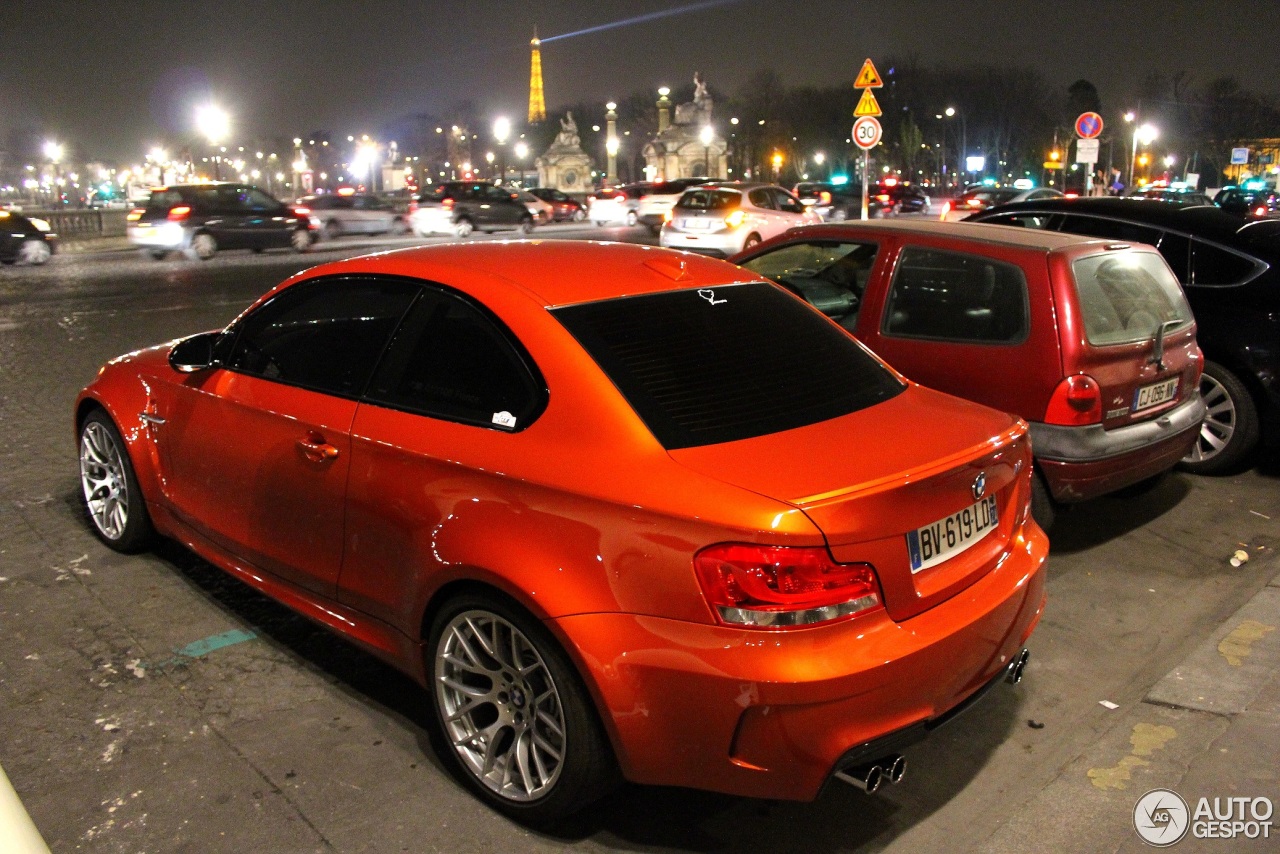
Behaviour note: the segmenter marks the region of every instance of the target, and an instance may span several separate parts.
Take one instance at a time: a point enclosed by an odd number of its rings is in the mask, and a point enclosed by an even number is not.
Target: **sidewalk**
[[[1162,795],[1149,802],[1174,807],[1172,817],[1157,813],[1158,825],[1172,818],[1165,840],[1174,838],[1184,822],[1186,833],[1173,847],[1180,852],[1280,851],[1280,815],[1270,815],[1280,798],[1280,556],[1268,561],[1272,580],[1187,658],[1154,685],[1137,706],[1113,710],[1120,717],[1104,730],[1091,748],[1066,765],[1051,784],[1022,804],[1010,804],[1011,820],[975,850],[995,854],[1077,851],[1139,852],[1152,850],[1135,831],[1134,814],[1140,798],[1153,789],[1168,789],[1185,801],[1186,813],[1179,816],[1175,799]],[[1229,807],[1233,813],[1230,820],[1219,820]],[[1220,808],[1218,817],[1203,811]],[[1242,799],[1229,806],[1228,798]]]

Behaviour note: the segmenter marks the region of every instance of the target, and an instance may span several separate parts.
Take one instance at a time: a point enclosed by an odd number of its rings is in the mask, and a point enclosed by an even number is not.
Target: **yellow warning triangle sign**
[[[883,86],[883,82],[880,77],[871,59],[867,57],[857,78],[853,84],[854,88],[878,88]]]
[[[864,90],[857,106],[854,112],[854,117],[870,116],[877,117],[883,114],[870,88]]]

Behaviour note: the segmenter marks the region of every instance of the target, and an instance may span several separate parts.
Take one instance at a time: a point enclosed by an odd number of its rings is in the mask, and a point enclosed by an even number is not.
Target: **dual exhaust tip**
[[[852,785],[869,794],[875,793],[885,781],[895,785],[903,780],[906,768],[906,759],[898,754],[893,754],[879,760],[837,771],[834,776],[843,781]]]
[[[834,773],[835,777],[869,794],[875,793],[885,782],[896,784],[901,782],[905,775],[906,759],[899,754],[891,754],[879,760],[842,769]],[[1004,680],[1011,684],[1018,684],[1022,678],[1029,659],[1029,650],[1024,649],[1007,665]]]

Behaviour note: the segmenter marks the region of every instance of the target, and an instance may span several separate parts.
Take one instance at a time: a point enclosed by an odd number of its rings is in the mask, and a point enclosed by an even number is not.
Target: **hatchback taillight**
[[[442,200],[442,204],[443,208],[447,211],[452,209],[455,203],[455,198],[447,197]]]
[[[1067,377],[1059,383],[1052,396],[1046,411],[1044,422],[1050,424],[1069,426],[1078,426],[1102,423],[1102,402],[1100,385],[1091,377],[1082,374]]]
[[[294,208],[294,215],[300,218],[308,218],[312,210],[304,206],[298,206]]]
[[[189,217],[191,210],[190,206],[186,205],[178,205],[173,207],[168,211],[167,220],[178,222],[183,221]]]
[[[742,209],[737,209],[725,217],[724,221],[730,228],[736,228],[742,224],[745,220],[745,213]]]
[[[141,219],[141,218],[145,212],[145,208],[134,208],[127,214],[126,218],[128,222],[136,222]]]
[[[832,198],[831,193],[826,191],[822,191],[819,198],[820,200],[819,204],[825,205],[830,204]]]
[[[806,626],[854,616],[882,607],[878,579],[872,567],[866,564],[841,564],[834,562],[824,547],[787,547],[746,544],[720,544],[703,549],[694,556],[694,567],[705,596],[721,624],[753,628],[782,629]]]

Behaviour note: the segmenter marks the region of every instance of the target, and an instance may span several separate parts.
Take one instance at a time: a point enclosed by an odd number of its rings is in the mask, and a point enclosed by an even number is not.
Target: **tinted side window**
[[[531,367],[531,362],[509,333],[480,308],[463,298],[441,291],[428,290],[418,302],[392,344],[366,395],[369,401],[454,421],[514,431],[527,427],[543,409],[546,399],[544,383]]]
[[[784,190],[773,190],[772,194],[775,200],[775,206],[781,211],[793,213],[803,213],[805,209],[803,205],[794,197],[789,193]]]
[[[1157,247],[1160,253],[1164,257],[1180,283],[1186,285],[1189,281],[1189,267],[1190,239],[1184,235],[1165,232],[1161,237]]]
[[[1029,330],[1027,282],[1020,267],[979,256],[907,246],[901,253],[891,286],[883,323],[883,332],[887,335],[955,341],[994,343],[1016,343],[1025,339]]]
[[[748,196],[748,201],[753,205],[759,208],[768,209],[773,209],[774,207],[771,193],[765,188],[757,188],[749,191]]]
[[[1061,231],[1129,243],[1144,243],[1155,245],[1160,241],[1161,230],[1135,223],[1089,216],[1067,215],[1059,227]]]
[[[276,200],[264,192],[256,188],[250,188],[244,189],[243,198],[252,210],[272,210],[280,207],[280,203]]]
[[[1252,260],[1220,247],[1197,240],[1193,240],[1191,245],[1192,273],[1190,284],[1197,286],[1219,286],[1240,284],[1253,277],[1258,267]]]
[[[344,396],[356,396],[363,390],[389,338],[418,292],[419,286],[406,282],[359,279],[328,279],[290,287],[237,323],[235,343],[224,365],[230,369],[280,382]]]

